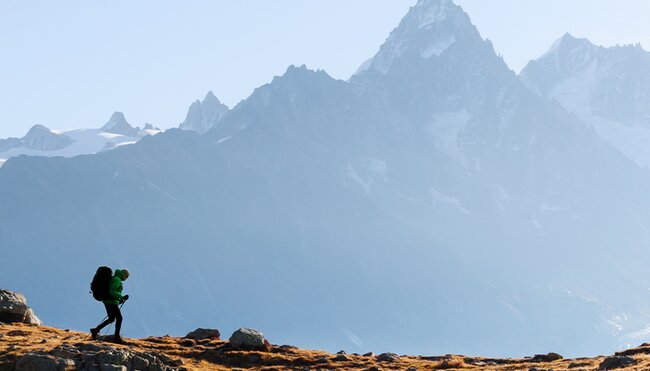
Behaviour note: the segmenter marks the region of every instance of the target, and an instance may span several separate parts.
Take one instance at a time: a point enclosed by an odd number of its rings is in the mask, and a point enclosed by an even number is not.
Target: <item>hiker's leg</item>
[[[117,312],[119,313],[119,309],[116,305],[108,304],[104,304],[105,306],[108,318],[97,327],[95,328],[98,332],[99,331],[116,320],[115,311],[113,307],[118,308]]]
[[[115,315],[116,321],[115,334],[115,338],[119,338],[120,336],[120,332],[121,328],[122,320],[123,319],[119,308],[118,306],[115,306]]]

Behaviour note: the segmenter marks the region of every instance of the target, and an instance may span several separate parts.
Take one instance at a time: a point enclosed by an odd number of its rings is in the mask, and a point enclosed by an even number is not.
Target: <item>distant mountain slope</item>
[[[605,48],[593,44],[586,39],[578,39],[567,33],[554,44],[546,54],[538,59],[530,62],[521,73],[522,81],[534,91],[544,97],[558,101],[562,106],[582,119],[605,140],[641,166],[650,167],[650,152],[647,145],[650,139],[650,53],[642,49],[640,45]]]
[[[5,152],[12,149],[24,147],[23,148],[40,151],[55,151],[64,148],[72,143],[72,140],[67,136],[62,134],[58,134],[41,125],[34,125],[23,138],[10,138],[0,140],[0,152]]]
[[[41,125],[36,125],[22,138],[10,138],[0,140],[0,166],[9,158],[21,155],[38,156],[45,156],[50,157],[54,156],[71,157],[83,154],[92,154],[129,144],[133,144],[145,136],[159,133],[161,131],[149,126],[144,129],[131,127],[121,112],[115,112],[107,123],[100,129],[51,130]]]
[[[338,348],[409,353],[476,353],[496,355],[557,351],[567,354],[600,353],[641,341],[650,312],[645,277],[649,277],[648,231],[650,174],[607,144],[563,108],[531,92],[482,38],[462,9],[449,0],[419,0],[368,65],[348,82],[332,79],[327,73],[293,66],[235,107],[204,135],[174,129],[113,151],[70,159],[13,157],[0,169],[0,241],[10,262],[29,256],[29,269],[17,264],[0,271],[0,281],[27,293],[46,321],[61,326],[73,316],[77,329],[94,322],[97,308],[85,292],[96,265],[128,266],[133,275],[125,285],[133,298],[127,330],[137,334],[176,333],[204,324],[208,317],[227,331],[243,324],[261,328],[277,341],[333,350]],[[68,289],[56,292],[57,306],[45,306],[53,300],[52,287]]]

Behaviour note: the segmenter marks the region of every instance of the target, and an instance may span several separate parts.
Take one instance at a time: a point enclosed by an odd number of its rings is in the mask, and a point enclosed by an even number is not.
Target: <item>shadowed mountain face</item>
[[[648,254],[641,248],[650,241],[644,222],[648,217],[648,175],[560,107],[530,92],[485,42],[462,9],[447,0],[423,0],[413,7],[373,59],[348,82],[331,79],[326,73],[293,66],[238,105],[204,135],[174,129],[106,153],[69,159],[12,158],[0,170],[0,242],[8,261],[18,262],[0,271],[0,280],[26,293],[46,323],[83,328],[93,325],[102,310],[85,292],[97,265],[127,266],[132,273],[124,288],[133,298],[127,303],[125,331],[137,334],[181,333],[188,328],[213,324],[227,332],[242,326],[258,327],[277,341],[333,350],[518,355],[555,351],[567,354],[590,354],[610,350],[629,342],[641,342],[634,332],[644,327],[650,302],[645,298]]]
[[[650,63],[650,54],[638,45],[619,46],[606,48],[594,45],[588,39],[579,39],[567,34],[554,44],[548,52],[538,59],[530,62],[521,73],[521,79],[529,88],[544,98],[555,100],[570,112],[579,117],[605,141],[613,146],[626,156],[645,168],[650,168],[650,151],[647,144],[650,139]]]

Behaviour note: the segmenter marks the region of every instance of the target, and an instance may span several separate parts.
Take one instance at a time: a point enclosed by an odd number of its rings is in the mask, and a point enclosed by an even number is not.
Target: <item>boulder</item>
[[[538,354],[531,358],[532,363],[533,362],[551,362],[559,360],[561,360],[564,358],[560,354],[551,352],[552,353],[544,354]]]
[[[220,333],[218,329],[211,329],[197,328],[197,329],[189,333],[184,338],[198,340],[208,339],[212,339],[219,340],[220,338]]]
[[[58,371],[60,367],[59,366],[63,364],[65,368],[65,363],[60,359],[55,357],[44,355],[32,353],[28,353],[21,357],[16,364],[15,369],[17,371]]]
[[[630,367],[636,363],[634,358],[629,356],[612,356],[608,357],[600,363],[598,370],[607,370]]]
[[[383,353],[377,356],[377,360],[381,362],[391,362],[398,361],[400,358],[397,354],[393,353]]]
[[[27,304],[25,296],[19,293],[0,289],[0,322],[7,323],[24,323],[29,324],[42,325],[42,321],[36,316],[31,308]]]
[[[349,361],[349,357],[344,354],[339,354],[333,358],[332,361],[337,362],[342,362]]]
[[[257,330],[249,328],[240,328],[232,334],[229,340],[232,346],[236,348],[245,349],[261,349],[265,348],[265,339],[263,333]]]

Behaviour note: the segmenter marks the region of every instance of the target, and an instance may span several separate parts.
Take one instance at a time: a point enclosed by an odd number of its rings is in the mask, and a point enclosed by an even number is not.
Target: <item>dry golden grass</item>
[[[103,344],[138,352],[157,352],[162,353],[182,363],[181,367],[190,370],[225,370],[240,369],[263,370],[324,370],[409,370],[529,370],[535,368],[539,370],[596,370],[605,357],[573,359],[563,359],[551,362],[532,362],[531,358],[515,359],[496,359],[455,355],[437,356],[401,356],[398,360],[386,362],[378,361],[376,356],[365,356],[353,354],[345,355],[346,360],[335,360],[337,355],[321,351],[300,349],[288,346],[273,346],[265,351],[240,351],[232,348],[227,341],[213,340],[204,340],[196,341],[165,336],[140,339],[127,339],[128,345]],[[14,324],[0,326],[0,370],[12,370],[15,363],[20,357],[30,352],[48,353],[60,345],[79,345],[93,342],[88,334],[42,326]],[[650,345],[645,344],[638,348],[631,349],[619,354],[631,356],[635,359],[635,365],[624,370],[650,370]]]

